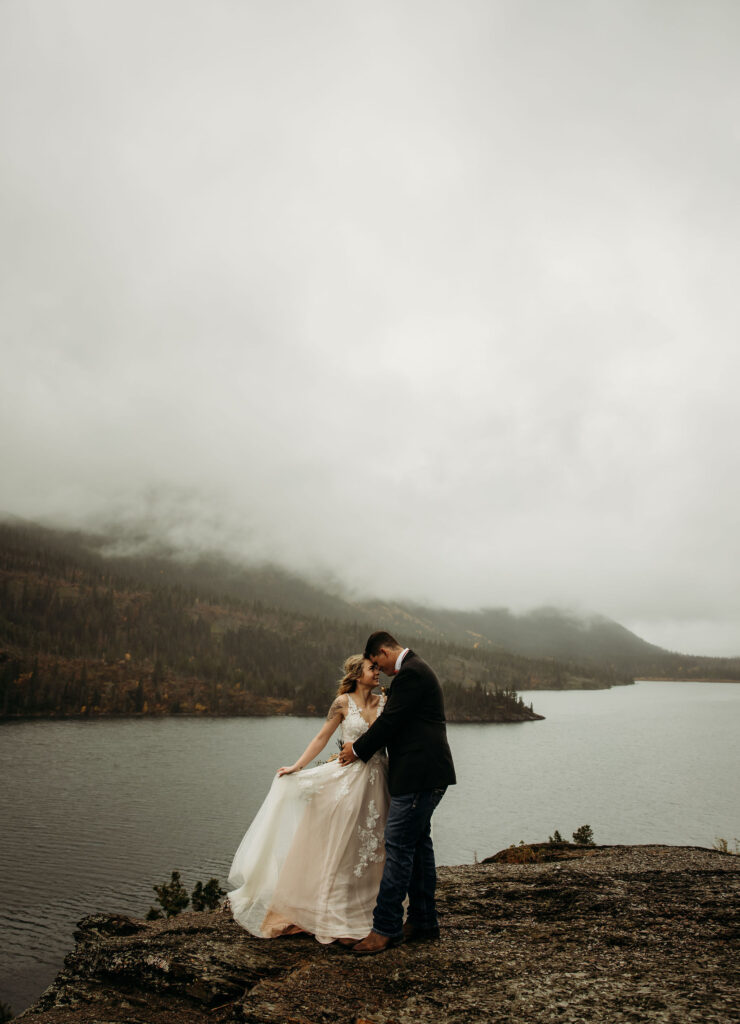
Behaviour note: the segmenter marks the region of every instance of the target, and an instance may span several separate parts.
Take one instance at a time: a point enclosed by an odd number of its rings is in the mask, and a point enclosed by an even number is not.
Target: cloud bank
[[[10,0],[0,8],[0,241],[2,509],[67,525],[144,517],[186,544],[223,547],[237,557],[275,560],[304,572],[332,572],[358,593],[396,596],[451,606],[556,604],[609,614],[655,643],[697,653],[740,654],[740,441],[737,267],[740,235],[737,34],[740,11],[735,3],[594,4],[393,2],[121,2]]]

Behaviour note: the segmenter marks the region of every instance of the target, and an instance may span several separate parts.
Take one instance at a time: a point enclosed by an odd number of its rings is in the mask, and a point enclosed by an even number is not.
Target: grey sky
[[[4,0],[0,5],[0,258],[1,264],[0,509],[66,524],[151,514],[176,538],[335,575],[359,592],[460,606],[554,604],[609,614],[654,642],[691,652],[740,654],[740,444],[738,315],[740,7],[735,1],[533,2],[150,0]]]

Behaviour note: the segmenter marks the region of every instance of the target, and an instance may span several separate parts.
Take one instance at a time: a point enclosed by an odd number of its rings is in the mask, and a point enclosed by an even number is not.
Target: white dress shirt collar
[[[409,652],[409,648],[404,648],[401,652],[396,660],[394,674],[396,674],[400,671],[403,660],[408,652]]]

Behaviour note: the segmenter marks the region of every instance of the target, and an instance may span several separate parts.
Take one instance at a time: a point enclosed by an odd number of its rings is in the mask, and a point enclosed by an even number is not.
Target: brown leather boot
[[[359,955],[374,955],[401,944],[404,940],[402,935],[394,937],[389,937],[383,936],[378,933],[371,931],[369,935],[351,948],[353,952]]]

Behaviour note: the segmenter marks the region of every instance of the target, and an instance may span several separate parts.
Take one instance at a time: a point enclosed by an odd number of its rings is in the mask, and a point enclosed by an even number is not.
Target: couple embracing
[[[294,764],[280,769],[265,800],[238,849],[231,868],[229,901],[235,919],[251,933],[264,938],[307,932],[323,943],[338,941],[359,955],[372,955],[404,941],[436,938],[440,934],[435,903],[436,873],[430,820],[448,785],[455,784],[454,766],[447,741],[442,691],[434,671],[412,651],[402,647],[388,632],[378,631],[369,636],[363,655],[352,655],[344,664],[345,673],[322,729]],[[320,753],[340,725],[342,748],[339,757],[302,772]],[[386,695],[373,693],[381,670],[394,679]],[[408,896],[408,915],[404,924],[404,902]]]

